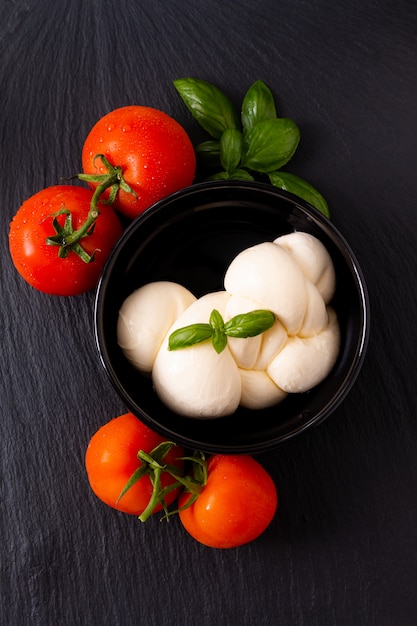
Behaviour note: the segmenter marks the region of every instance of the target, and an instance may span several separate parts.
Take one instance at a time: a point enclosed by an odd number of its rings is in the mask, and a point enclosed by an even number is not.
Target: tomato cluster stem
[[[113,166],[103,154],[96,154],[93,161],[100,159],[102,163],[107,169],[107,173],[94,175],[95,174],[78,174],[78,178],[83,181],[88,183],[97,184],[96,188],[91,201],[91,210],[98,209],[97,205],[102,194],[108,189],[110,189],[110,194],[106,203],[113,204],[119,189],[131,194],[136,195],[133,189],[125,182],[123,175],[122,166]]]
[[[71,234],[66,237],[65,244],[63,244],[63,248],[64,247],[70,248],[73,244],[78,242],[84,237],[91,233],[96,220],[100,213],[98,209],[94,209],[90,208],[87,219],[82,226]]]
[[[70,211],[64,207],[61,210],[54,214],[52,224],[55,231],[55,235],[51,236],[46,239],[46,245],[52,245],[59,246],[58,255],[59,258],[66,258],[71,250],[75,253],[86,263],[91,262],[94,257],[94,251],[91,256],[80,244],[81,239],[86,236],[91,235],[94,229],[95,223],[99,213],[95,210],[90,209],[87,219],[81,227],[74,231],[72,223],[72,215]],[[65,215],[65,221],[62,227],[57,218],[61,215]]]
[[[177,460],[190,461],[192,465],[191,473],[185,475],[175,466],[164,463],[164,459],[175,443],[168,440],[158,445],[150,453],[140,450],[137,454],[140,465],[131,476],[125,485],[117,500],[119,502],[130,488],[139,480],[147,475],[152,483],[152,493],[149,501],[145,509],[139,516],[139,521],[146,522],[160,504],[165,512],[163,519],[167,519],[170,515],[175,514],[178,510],[168,512],[166,501],[167,494],[181,486],[191,494],[187,507],[195,501],[203,490],[207,480],[207,466],[204,454],[196,451],[191,457],[181,457]],[[175,480],[163,489],[161,478],[164,473],[168,474]]]
[[[124,180],[121,166],[113,166],[104,155],[99,154],[95,156],[95,160],[99,158],[107,169],[107,173],[98,175],[78,174],[77,178],[88,183],[98,183],[91,199],[89,212],[86,220],[77,230],[73,230],[71,212],[65,207],[57,213],[53,215],[53,226],[56,234],[46,239],[47,245],[54,245],[59,246],[58,255],[61,258],[66,258],[71,250],[74,252],[86,263],[90,263],[94,258],[94,252],[90,256],[81,245],[81,240],[85,237],[91,235],[94,229],[96,221],[100,214],[98,205],[101,197],[106,190],[110,188],[110,194],[106,204],[113,204],[119,189],[135,195],[135,193]],[[62,214],[66,215],[64,226],[59,225],[57,217]]]

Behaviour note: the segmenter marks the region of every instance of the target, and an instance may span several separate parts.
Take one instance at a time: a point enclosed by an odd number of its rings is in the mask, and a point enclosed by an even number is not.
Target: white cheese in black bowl
[[[252,454],[274,448],[324,420],[341,404],[357,378],[365,356],[369,334],[369,301],[363,274],[349,245],[331,222],[307,203],[293,195],[266,184],[234,181],[220,181],[197,184],[173,194],[151,207],[129,225],[109,257],[97,288],[95,307],[95,333],[100,358],[110,380],[130,411],[149,426],[167,438],[192,449],[221,453]],[[321,242],[331,257],[335,272],[335,292],[329,304],[336,313],[340,336],[340,345],[335,363],[325,379],[308,391],[301,393],[289,393],[279,403],[260,409],[238,407],[229,415],[207,419],[181,414],[169,408],[156,392],[151,373],[142,373],[130,362],[119,343],[117,330],[120,309],[131,294],[145,285],[161,281],[176,283],[186,288],[197,298],[225,289],[224,280],[230,264],[242,251],[294,232],[307,233]]]

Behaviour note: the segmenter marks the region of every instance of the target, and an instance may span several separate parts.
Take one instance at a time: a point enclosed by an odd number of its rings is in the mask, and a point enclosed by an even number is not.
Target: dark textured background
[[[328,626],[408,626],[417,623],[417,528],[416,315],[415,274],[417,254],[417,5],[414,0],[310,0],[195,0],[191,2],[128,0],[2,0],[0,7],[0,114],[1,247],[0,268],[1,398],[0,439],[1,624],[5,626],[156,625]],[[25,197],[80,170],[81,145],[94,122],[111,109],[133,103],[155,106],[178,118],[195,141],[200,133],[172,86],[172,79],[191,75],[217,83],[238,106],[245,90],[260,77],[274,92],[280,112],[298,122],[303,139],[290,168],[320,189],[330,203],[332,220],[352,245],[366,277],[372,302],[372,332],[366,363],[350,395],[327,422],[293,442],[260,457],[279,487],[280,511],[265,534],[255,542],[234,550],[218,551],[201,546],[185,534],[175,518],[168,526],[155,518],[144,525],[101,504],[90,491],[84,469],[84,455],[89,439],[99,426],[125,410],[101,370],[93,339],[93,293],[68,299],[43,295],[30,288],[15,272],[8,253],[8,224]]]

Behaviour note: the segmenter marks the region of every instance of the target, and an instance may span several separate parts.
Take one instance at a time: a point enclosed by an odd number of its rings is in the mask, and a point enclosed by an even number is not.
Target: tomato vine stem
[[[94,158],[94,162],[99,159],[101,160],[103,165],[107,168],[107,173],[94,175],[95,174],[78,174],[78,179],[88,183],[97,184],[91,203],[91,210],[97,209],[97,205],[101,195],[108,189],[110,189],[109,199],[101,202],[108,204],[113,204],[120,189],[135,196],[137,195],[133,189],[128,185],[124,179],[123,175],[122,166],[113,166],[103,154],[97,154]]]
[[[203,490],[207,480],[207,466],[204,454],[200,452],[194,452],[193,456],[181,457],[177,460],[190,461],[192,465],[191,473],[185,475],[175,466],[164,463],[164,459],[175,443],[170,441],[164,441],[148,453],[141,450],[137,452],[137,457],[141,464],[133,473],[123,488],[117,500],[118,503],[131,487],[144,476],[148,476],[152,484],[152,494],[144,511],[138,516],[140,521],[146,522],[153,513],[158,505],[161,505],[165,513],[162,519],[167,519],[172,515],[178,513],[178,510],[169,512],[166,503],[166,495],[180,486],[192,494],[186,508],[194,502]],[[164,472],[174,478],[174,482],[163,488],[161,479]]]
[[[81,240],[93,233],[96,221],[100,214],[98,205],[100,201],[106,204],[113,204],[119,189],[122,189],[128,193],[136,194],[124,180],[121,166],[113,166],[104,155],[99,154],[95,156],[94,160],[101,159],[102,163],[108,170],[106,174],[95,175],[83,174],[78,174],[76,177],[82,181],[89,183],[98,183],[91,199],[90,206],[86,221],[76,230],[73,229],[71,212],[64,207],[52,216],[55,235],[48,237],[46,240],[47,245],[52,245],[59,246],[58,255],[61,258],[66,258],[71,250],[76,254],[86,263],[91,263],[94,259],[95,251],[89,255],[81,245]],[[110,189],[109,199],[105,201],[99,199],[107,189]],[[61,215],[65,215],[65,221],[62,227],[57,218]]]
[[[71,250],[75,253],[86,263],[92,262],[94,256],[94,252],[90,256],[80,244],[80,240],[84,237],[92,234],[98,214],[97,210],[90,210],[86,220],[80,228],[74,231],[72,223],[72,213],[64,207],[60,210],[52,215],[53,219],[52,224],[55,231],[55,235],[51,236],[46,239],[46,245],[52,245],[59,246],[58,255],[59,258],[66,258]],[[57,218],[61,215],[65,215],[65,221],[62,227]]]

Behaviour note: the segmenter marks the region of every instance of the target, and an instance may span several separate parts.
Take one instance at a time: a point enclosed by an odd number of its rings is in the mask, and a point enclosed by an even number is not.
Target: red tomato
[[[97,497],[111,507],[123,512],[136,515],[140,515],[147,507],[153,492],[152,484],[149,476],[145,475],[130,488],[118,502],[119,496],[131,476],[141,465],[136,454],[141,450],[149,453],[165,439],[145,425],[130,412],[113,419],[98,430],[91,439],[86,452],[85,463],[90,486]],[[173,446],[163,461],[182,470],[184,462],[178,458],[184,456],[184,449],[180,446]],[[162,472],[160,485],[164,488],[174,483],[175,479],[168,472]],[[176,499],[179,489],[173,489],[166,497],[166,506]],[[161,510],[162,506],[158,505],[153,512]]]
[[[190,507],[179,512],[181,522],[191,536],[204,545],[215,548],[231,548],[250,542],[259,536],[268,526],[277,511],[278,498],[274,482],[264,468],[252,456],[213,455],[208,462],[208,480],[202,492]],[[192,495],[184,491],[179,497],[179,508],[183,507]]]
[[[121,167],[123,179],[136,194],[119,189],[113,206],[129,218],[134,218],[155,202],[172,193],[192,184],[195,175],[196,159],[192,143],[183,127],[175,120],[162,111],[149,107],[132,105],[113,110],[98,121],[91,130],[85,141],[82,152],[82,164],[84,173],[89,175],[106,174],[107,169],[100,159],[94,159],[99,154],[104,155],[112,165]]]
[[[58,256],[59,246],[46,244],[47,238],[56,235],[53,224],[54,214],[64,209],[71,213],[73,231],[78,229],[86,222],[93,193],[90,189],[66,185],[61,185],[43,189],[25,201],[15,215],[10,225],[9,246],[12,259],[17,270],[30,285],[45,293],[59,295],[76,295],[93,289],[97,283],[104,264],[112,248],[122,233],[122,228],[119,218],[110,206],[103,204],[99,205],[100,214],[97,219],[93,232],[80,240],[80,245],[90,255],[94,254],[93,260],[89,263],[84,262],[74,251],[70,251],[65,259]],[[67,216],[63,214],[56,218],[62,228]]]

